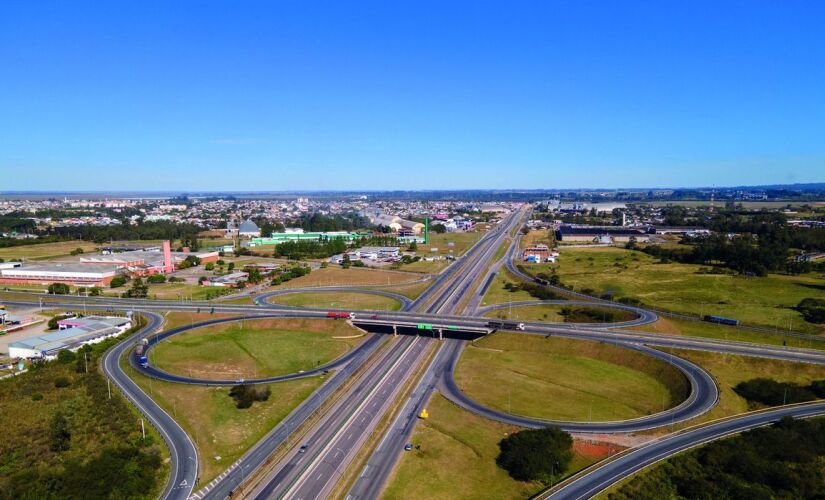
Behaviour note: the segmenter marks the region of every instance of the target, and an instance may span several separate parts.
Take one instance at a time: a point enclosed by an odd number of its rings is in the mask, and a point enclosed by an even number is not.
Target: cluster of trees
[[[47,291],[49,294],[60,295],[70,294],[70,288],[68,284],[62,283],[52,283],[47,287]]]
[[[788,382],[778,382],[774,380],[765,378],[757,378],[739,383],[734,389],[735,392],[750,402],[770,406],[776,406],[810,401],[820,398],[825,398],[825,380],[817,380],[805,386]]]
[[[580,307],[568,307],[561,308],[560,314],[564,317],[564,321],[572,323],[587,323],[604,322],[609,323],[633,319],[634,314],[629,311],[602,308]]]
[[[0,476],[0,498],[124,498],[147,499],[157,496],[162,469],[160,448],[150,433],[144,441],[141,434],[139,419],[122,396],[113,390],[110,400],[105,378],[97,367],[103,353],[120,339],[112,339],[93,346],[85,346],[77,353],[63,351],[56,361],[33,364],[28,372],[0,385],[0,402],[3,408],[0,424],[16,430],[15,439],[0,440],[0,454],[3,472]]]
[[[197,234],[203,229],[198,226],[190,223],[179,223],[167,221],[151,221],[132,225],[102,226],[86,225],[51,228],[49,233],[66,239],[77,239],[88,240],[100,243],[116,240],[182,240],[193,250],[197,248]]]
[[[788,241],[777,237],[781,233],[770,232],[755,238],[751,235],[740,235],[729,238],[723,234],[713,234],[692,239],[688,241],[692,246],[684,249],[665,248],[657,245],[652,245],[641,248],[643,252],[658,258],[663,262],[675,261],[685,263],[712,265],[721,265],[742,273],[763,276],[770,271],[788,271],[790,248]]]
[[[350,231],[359,228],[365,228],[370,227],[370,223],[368,219],[355,213],[335,215],[325,215],[317,213],[303,215],[297,220],[293,221],[293,225],[301,228],[308,232],[346,231]]]
[[[250,408],[255,401],[264,401],[268,400],[271,394],[271,390],[269,386],[259,387],[247,384],[239,384],[231,388],[229,394],[235,401],[237,408],[241,409]]]
[[[809,322],[819,324],[825,323],[825,299],[805,298],[797,305],[796,309],[802,314],[804,319]]]
[[[149,287],[140,277],[134,279],[130,288],[120,296],[124,298],[147,298],[148,296]]]
[[[274,277],[271,283],[272,286],[276,286],[281,284],[292,279],[297,278],[309,274],[311,271],[310,267],[306,266],[296,266],[287,270],[283,270],[278,275]]]
[[[700,448],[677,456],[646,473],[636,477],[607,498],[614,500],[651,500],[664,498],[741,499],[798,498],[821,498],[825,489],[825,470],[822,465],[825,454],[825,419],[797,420],[786,418],[771,427],[756,429],[732,438],[714,442]]]
[[[347,249],[347,243],[342,239],[332,239],[327,241],[313,240],[291,241],[284,242],[275,246],[274,257],[279,258],[287,258],[291,260],[300,260],[314,258],[326,258],[336,254],[344,253]]]
[[[510,435],[499,442],[500,452],[496,460],[497,464],[508,472],[510,476],[519,481],[532,481],[536,480],[551,484],[567,468],[572,458],[572,437],[567,433],[555,427],[548,427],[540,429],[528,429]]]
[[[510,292],[524,291],[528,293],[532,296],[540,300],[557,300],[563,298],[560,294],[550,289],[534,283],[516,283],[508,282],[504,284],[504,289]]]

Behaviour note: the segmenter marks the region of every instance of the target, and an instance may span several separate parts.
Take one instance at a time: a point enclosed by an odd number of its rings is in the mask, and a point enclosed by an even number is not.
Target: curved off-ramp
[[[637,316],[631,320],[617,322],[581,323],[561,323],[545,322],[545,324],[561,327],[569,326],[574,327],[601,328],[621,328],[635,326],[639,326],[655,322],[658,318],[657,314],[649,310],[628,305],[614,302],[595,303],[591,301],[575,300],[528,300],[507,303],[495,304],[482,307],[477,310],[477,315],[483,315],[489,312],[499,310],[508,309],[512,307],[525,307],[547,305],[578,306],[608,308],[616,309],[631,312]]]

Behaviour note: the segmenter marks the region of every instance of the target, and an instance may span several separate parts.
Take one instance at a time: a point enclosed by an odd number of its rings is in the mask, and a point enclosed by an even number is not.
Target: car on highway
[[[308,447],[308,446],[306,443],[299,448],[299,453],[305,453]]]
[[[410,451],[414,448],[413,447],[412,443],[408,443],[404,446],[404,450],[406,451]]]

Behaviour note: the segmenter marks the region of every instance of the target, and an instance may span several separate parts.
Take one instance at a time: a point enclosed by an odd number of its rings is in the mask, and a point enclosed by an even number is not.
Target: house
[[[530,262],[543,262],[547,260],[551,256],[551,252],[549,248],[546,244],[537,244],[531,247],[525,248],[522,252],[522,260]]]
[[[244,282],[248,279],[250,273],[239,271],[220,276],[210,277],[200,283],[204,286],[221,287],[233,287],[238,286],[239,283]]]

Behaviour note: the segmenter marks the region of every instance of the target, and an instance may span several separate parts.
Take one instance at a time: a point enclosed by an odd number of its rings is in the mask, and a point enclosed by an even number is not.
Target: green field
[[[86,253],[94,252],[99,245],[95,243],[81,240],[65,241],[0,248],[0,258],[7,260],[17,259],[28,260],[45,260],[60,257],[67,256],[75,249],[80,248]]]
[[[345,269],[338,266],[332,266],[316,270],[307,275],[287,281],[272,289],[311,287],[334,286],[387,286],[407,284],[420,280],[422,276],[412,273],[364,268],[353,268]]]
[[[766,277],[756,277],[703,274],[697,272],[701,266],[675,263],[661,264],[655,259],[641,252],[612,247],[602,248],[578,248],[562,250],[559,263],[555,266],[563,283],[578,290],[591,289],[596,295],[609,291],[616,297],[634,297],[653,307],[676,312],[700,315],[717,315],[734,318],[746,323],[811,333],[821,333],[824,327],[805,322],[800,314],[791,308],[807,297],[825,298],[825,282],[815,275],[793,276],[772,274]],[[550,263],[524,266],[529,272],[549,271]]]
[[[421,449],[404,453],[382,496],[388,499],[469,499],[487,498],[504,499],[524,499],[543,488],[540,483],[521,482],[513,479],[494,462],[498,452],[498,442],[509,433],[516,432],[518,428],[482,418],[460,409],[439,395],[435,395],[429,404],[430,419],[419,422],[411,438],[412,443],[420,445]]]
[[[705,322],[662,317],[653,323],[629,328],[631,330],[659,333],[669,335],[681,335],[762,344],[815,349],[825,349],[825,342],[816,340],[816,338],[810,336],[804,337],[794,337],[778,334],[756,332],[745,329]]]
[[[679,371],[668,364],[637,352],[602,343],[504,332],[499,332],[482,339],[467,347],[459,362],[456,373],[457,383],[467,395],[484,405],[510,413],[547,419],[571,421],[608,421],[634,418],[658,412],[680,403],[687,395],[687,382]]]
[[[340,356],[362,341],[359,331],[349,326],[346,322],[321,319],[268,319],[264,320],[245,320],[242,329],[240,321],[201,328],[180,334],[162,342],[150,352],[150,361],[154,366],[174,373],[209,379],[244,379],[293,373],[314,368]]]
[[[509,291],[504,288],[505,283],[517,284],[521,281],[511,275],[507,270],[502,268],[496,275],[483,297],[481,305],[483,306],[502,303],[533,300],[538,300],[525,291],[521,290],[515,291]]]
[[[364,293],[344,292],[318,292],[295,293],[271,297],[269,302],[279,304],[301,307],[328,308],[358,309],[367,310],[399,310],[401,306],[400,302],[392,298]]]
[[[199,487],[203,486],[230,466],[244,453],[317,389],[324,380],[324,376],[270,384],[272,394],[266,402],[254,402],[251,408],[237,410],[227,387],[203,387],[152,380],[128,368],[133,380],[162,407],[177,420],[194,441],[199,453]]]
[[[429,236],[429,242],[417,244],[417,248],[416,255],[421,257],[430,256],[440,256],[444,257],[451,255],[458,257],[462,255],[483,236],[483,232],[477,232],[476,231],[463,233],[447,233],[439,234],[431,232]],[[402,265],[401,269],[405,271],[420,273],[438,273],[448,267],[452,261],[448,260],[443,260],[427,262],[422,260],[414,263]]]
[[[748,401],[736,394],[733,389],[738,383],[760,377],[773,379],[782,382],[793,382],[806,385],[813,381],[825,378],[825,366],[806,363],[799,363],[690,350],[668,349],[666,351],[695,363],[709,371],[719,387],[720,395],[718,404],[706,414],[681,424],[676,424],[674,430],[719,418],[742,413],[749,411]]]

